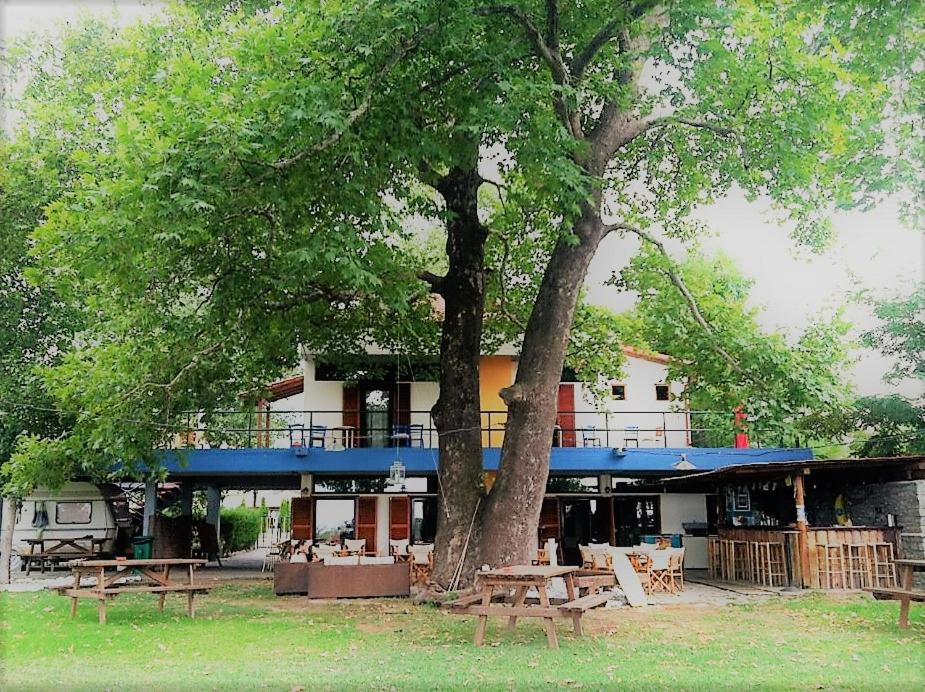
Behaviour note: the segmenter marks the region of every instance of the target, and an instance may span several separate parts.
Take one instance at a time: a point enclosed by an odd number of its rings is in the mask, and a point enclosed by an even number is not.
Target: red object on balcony
[[[734,431],[735,429],[734,444],[734,448],[749,448],[749,438],[747,432],[747,425],[748,417],[741,405],[734,410]]]

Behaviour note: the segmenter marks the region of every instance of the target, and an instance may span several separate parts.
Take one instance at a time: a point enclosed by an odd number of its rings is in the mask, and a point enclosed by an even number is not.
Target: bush
[[[225,555],[239,551],[253,548],[259,537],[262,524],[261,512],[259,508],[238,507],[230,509],[224,507],[221,511],[220,527],[222,550]]]

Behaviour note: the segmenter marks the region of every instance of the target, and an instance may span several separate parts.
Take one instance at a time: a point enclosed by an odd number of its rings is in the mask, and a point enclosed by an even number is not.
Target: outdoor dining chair
[[[389,543],[390,555],[399,560],[407,560],[409,556],[408,549],[410,541],[407,539],[400,539],[396,540],[390,540]]]
[[[425,584],[430,578],[433,568],[433,544],[415,544],[409,546],[408,550],[411,556],[410,562],[412,575],[412,583],[417,584]]]
[[[345,539],[344,544],[346,551],[351,554],[365,554],[366,550],[366,539]]]
[[[340,552],[341,548],[339,545],[319,544],[313,548],[313,555],[319,560],[323,560],[327,557],[331,557],[335,556]]]

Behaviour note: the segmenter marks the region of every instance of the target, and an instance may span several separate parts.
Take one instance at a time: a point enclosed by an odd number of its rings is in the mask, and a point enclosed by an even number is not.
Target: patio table
[[[610,598],[609,594],[593,593],[580,598],[578,592],[580,584],[576,576],[581,570],[576,566],[517,565],[478,573],[477,578],[477,592],[448,605],[451,613],[478,616],[474,637],[474,645],[479,646],[483,645],[489,616],[508,617],[508,630],[515,630],[518,617],[537,617],[543,620],[549,648],[558,649],[558,641],[554,621],[554,617],[567,617],[572,619],[576,634],[581,635],[581,617],[586,610],[602,604]],[[548,592],[549,583],[555,578],[564,578],[568,597],[568,602],[555,606],[551,605]],[[530,588],[536,588],[539,604],[526,603],[526,596]],[[513,600],[510,605],[492,600],[505,595],[514,590]],[[597,582],[587,583],[589,590],[596,591],[603,586],[612,584],[612,578],[609,583]]]
[[[103,545],[107,539],[95,537],[91,535],[68,539],[48,539],[44,538],[24,539],[25,543],[29,545],[29,552],[20,555],[23,561],[23,570],[30,575],[33,561],[39,561],[42,573],[45,569],[45,563],[48,561],[53,571],[55,563],[67,560],[77,559],[83,557],[96,557],[101,553]],[[52,545],[46,549],[46,542],[57,541]],[[89,546],[81,545],[79,541],[89,542]]]
[[[195,615],[193,598],[196,593],[207,593],[211,588],[194,582],[194,570],[208,561],[202,559],[162,558],[125,560],[78,560],[71,563],[74,580],[73,586],[58,589],[59,593],[71,598],[71,617],[76,616],[78,598],[93,598],[99,600],[99,623],[106,624],[106,600],[125,593],[150,593],[159,595],[159,610],[163,611],[167,592],[187,593],[187,613],[192,619]],[[171,574],[171,570],[177,566],[189,575],[185,581],[177,581]],[[81,586],[81,580],[85,577],[96,577],[96,584],[92,586]],[[136,575],[141,577],[140,583],[123,583],[124,579]],[[117,570],[107,574],[106,569]]]

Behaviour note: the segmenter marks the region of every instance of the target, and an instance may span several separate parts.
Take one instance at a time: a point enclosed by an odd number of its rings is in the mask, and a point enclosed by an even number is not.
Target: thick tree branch
[[[673,269],[674,261],[661,241],[651,234],[637,227],[622,222],[605,227],[605,231],[609,233],[615,231],[626,231],[635,234],[642,240],[654,246],[668,261],[668,266],[665,273],[684,299],[694,320],[704,331],[712,341],[714,350],[737,372],[741,373],[743,369],[739,362],[725,349],[721,345],[715,330],[701,312],[695,298],[678,272]]]
[[[445,277],[433,273],[425,270],[418,273],[418,278],[429,285],[431,293],[442,294]]]
[[[477,12],[484,16],[496,14],[509,16],[522,26],[529,41],[533,47],[535,54],[546,63],[552,74],[554,82],[562,89],[569,87],[572,82],[568,69],[560,54],[558,46],[558,32],[551,44],[547,39],[553,27],[558,31],[558,10],[554,9],[552,18],[548,17],[547,28],[547,37],[545,38],[537,26],[523,10],[518,7],[510,5],[499,5],[483,8]],[[564,94],[560,92],[555,98],[554,104],[557,114],[565,127],[573,137],[579,138],[583,136],[579,117],[567,105]],[[551,1],[546,3],[548,13],[550,4],[556,5]]]
[[[577,53],[571,64],[571,71],[574,82],[578,83],[582,78],[586,70],[601,49],[618,34],[622,27],[640,18],[659,4],[659,0],[645,0],[638,3],[626,13],[621,12],[601,27],[582,50]]]

